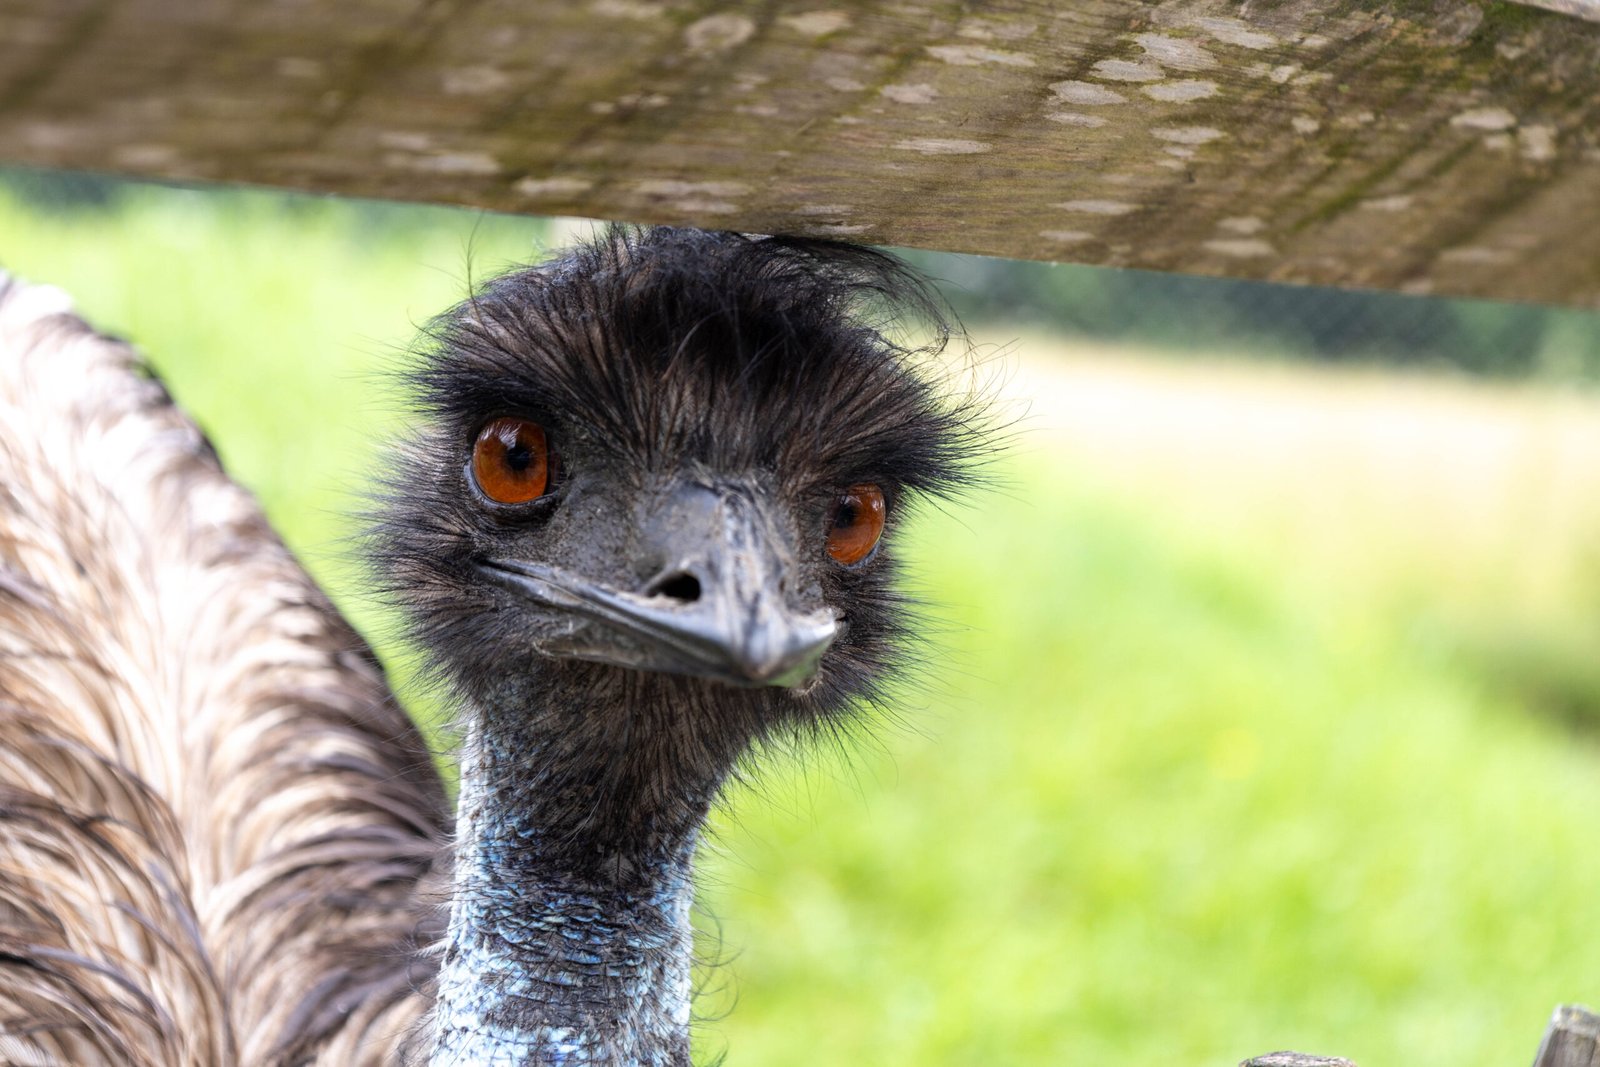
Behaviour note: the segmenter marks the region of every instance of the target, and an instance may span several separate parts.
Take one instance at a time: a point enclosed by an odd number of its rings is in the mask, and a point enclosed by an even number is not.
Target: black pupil
[[[504,460],[507,466],[517,473],[522,473],[531,465],[532,455],[530,448],[519,439],[506,450]]]
[[[860,503],[853,497],[846,497],[841,499],[834,521],[834,526],[838,528],[849,528],[856,524],[860,514]]]

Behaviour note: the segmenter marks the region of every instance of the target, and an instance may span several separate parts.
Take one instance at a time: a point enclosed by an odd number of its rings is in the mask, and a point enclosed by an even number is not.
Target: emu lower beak
[[[640,593],[618,590],[546,564],[510,559],[491,559],[482,564],[494,577],[542,607],[566,614],[574,624],[538,641],[545,654],[602,662],[634,669],[692,675],[744,686],[804,687],[813,677],[820,660],[841,628],[832,610],[797,611],[786,602],[786,576],[795,566],[791,551],[747,493],[686,485],[669,494],[642,530],[652,556],[667,562]]]

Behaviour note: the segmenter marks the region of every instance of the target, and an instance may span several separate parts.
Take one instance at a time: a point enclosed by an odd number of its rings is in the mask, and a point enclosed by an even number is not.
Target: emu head
[[[962,485],[981,437],[971,404],[949,402],[915,352],[893,342],[874,324],[908,311],[938,316],[918,280],[890,257],[846,244],[670,229],[614,230],[548,263],[502,276],[433,324],[428,355],[412,380],[427,426],[400,451],[375,540],[380,571],[438,675],[514,744],[537,751],[543,786],[572,793],[586,831],[625,837],[689,819],[752,742],[784,729],[833,724],[850,705],[879,698],[886,675],[905,656],[910,604],[895,588],[895,538],[909,503]]]

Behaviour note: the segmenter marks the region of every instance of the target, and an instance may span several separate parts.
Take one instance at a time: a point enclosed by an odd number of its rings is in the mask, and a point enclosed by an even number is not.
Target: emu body
[[[37,289],[0,289],[0,741],[0,1055],[23,1063],[348,1064],[689,1064],[692,862],[701,826],[724,783],[770,746],[840,731],[907,657],[913,618],[895,583],[894,536],[912,500],[961,487],[983,439],[978,408],[943,396],[914,353],[886,338],[871,308],[932,310],[915,281],[887,256],[839,244],[671,230],[613,231],[551,262],[497,279],[430,326],[409,382],[420,415],[407,439],[387,451],[365,544],[378,586],[401,614],[461,727],[461,792],[451,839],[439,780],[368,656],[127,348],[94,335]]]
[[[374,660],[269,529],[255,502],[222,474],[210,447],[126,346],[95,334],[71,313],[63,293],[0,279],[0,1063],[151,1067],[228,1067],[241,1063],[393,1064],[427,1006],[414,990],[430,968],[416,950],[439,936],[424,884],[447,859],[445,797],[419,735],[393,703]]]

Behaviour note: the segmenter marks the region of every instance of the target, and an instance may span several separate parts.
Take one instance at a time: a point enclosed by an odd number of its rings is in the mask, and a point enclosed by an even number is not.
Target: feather
[[[225,476],[211,447],[128,346],[92,332],[57,291],[0,278],[0,1060],[11,1063],[172,1067],[283,1063],[395,1063],[425,1004],[430,965],[415,949],[437,937],[435,910],[420,906],[428,881],[446,876],[447,801],[422,739],[391,696],[375,660],[272,532],[255,501]]]

